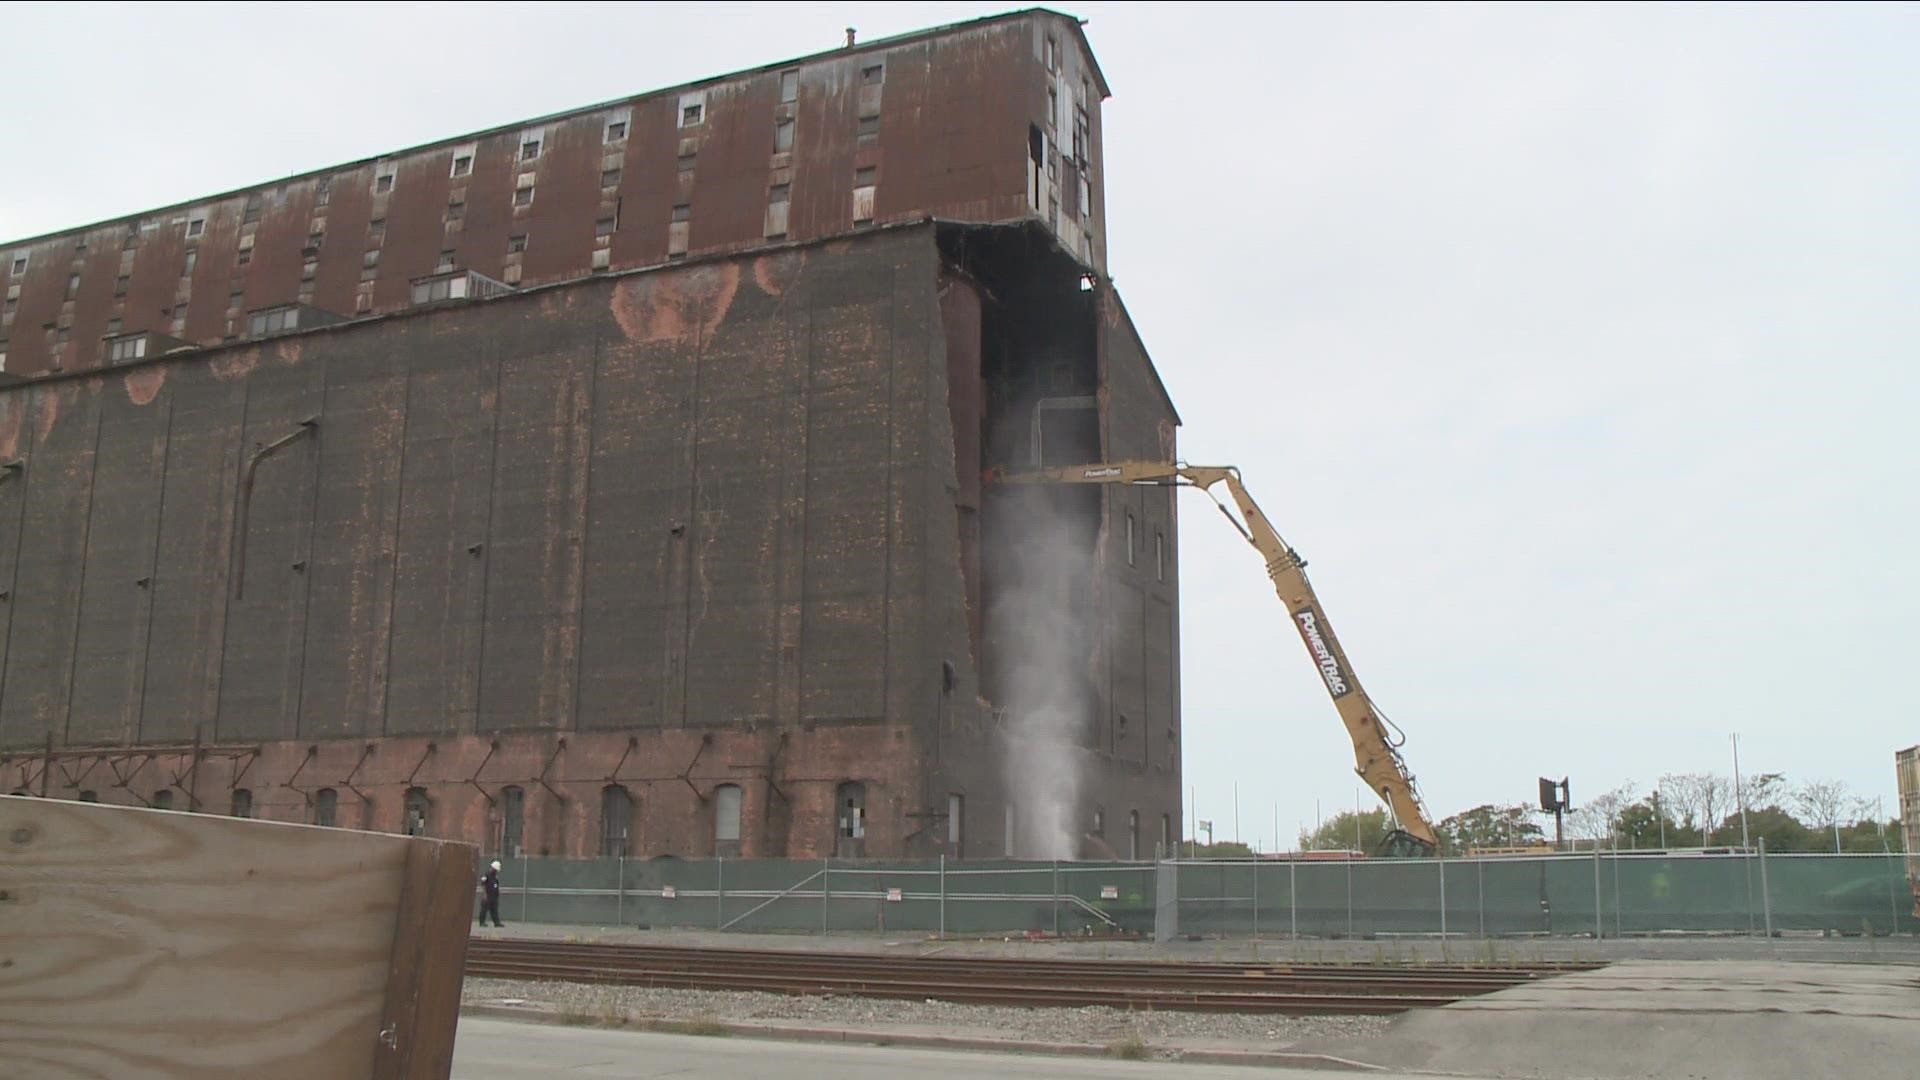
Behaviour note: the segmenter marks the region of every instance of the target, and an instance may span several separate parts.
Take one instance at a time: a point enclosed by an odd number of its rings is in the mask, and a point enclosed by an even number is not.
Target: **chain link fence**
[[[1877,935],[1920,932],[1900,855],[1771,855],[1756,853],[1618,853],[1458,859],[1188,861],[1088,863],[737,859],[502,859],[502,914],[528,922],[765,932],[918,932],[967,935],[1033,932],[1071,936],[1113,932],[1240,937],[1362,938],[1394,935],[1611,937],[1676,933],[1767,933],[1811,931]]]

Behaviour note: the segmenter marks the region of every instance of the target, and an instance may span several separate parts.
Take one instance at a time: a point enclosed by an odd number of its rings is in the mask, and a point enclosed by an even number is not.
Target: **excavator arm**
[[[1192,487],[1207,491],[1224,484],[1240,515],[1237,520],[1216,497],[1215,504],[1265,561],[1268,574],[1318,670],[1352,741],[1358,775],[1386,802],[1399,826],[1384,845],[1392,854],[1423,855],[1434,853],[1438,841],[1399,750],[1400,740],[1387,732],[1389,727],[1360,684],[1304,572],[1305,562],[1279,535],[1243,485],[1237,468],[1136,461],[1125,461],[1007,473],[988,471],[988,483],[1105,483]]]

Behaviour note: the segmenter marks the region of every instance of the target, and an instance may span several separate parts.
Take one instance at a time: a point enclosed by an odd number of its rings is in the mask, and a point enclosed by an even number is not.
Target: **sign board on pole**
[[[1117,886],[1113,885],[1103,885],[1101,888],[1101,899],[1106,900],[1112,900],[1117,899],[1119,894]]]

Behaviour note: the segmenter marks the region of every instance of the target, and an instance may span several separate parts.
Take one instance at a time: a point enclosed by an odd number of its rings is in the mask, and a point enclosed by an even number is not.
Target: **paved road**
[[[768,1076],[786,1080],[921,1080],[1125,1078],[1148,1080],[1275,1080],[1273,1068],[1216,1066],[843,1045],[678,1035],[529,1024],[482,1018],[460,1020],[453,1080],[544,1080],[549,1077],[614,1078],[674,1077],[689,1080]],[[1286,1080],[1351,1080],[1355,1073],[1287,1069]],[[1401,1080],[1402,1074],[1368,1073],[1377,1080]]]

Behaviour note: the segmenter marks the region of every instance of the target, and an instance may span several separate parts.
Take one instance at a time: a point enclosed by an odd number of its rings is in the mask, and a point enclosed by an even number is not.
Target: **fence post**
[[[1297,920],[1297,898],[1296,873],[1297,859],[1291,857],[1288,862],[1289,870],[1290,935],[1293,939],[1298,939]]]
[[[724,856],[716,856],[716,930],[721,929],[725,923],[724,914]]]
[[[1601,867],[1600,850],[1596,840],[1593,851],[1593,873],[1595,905],[1595,924],[1594,935],[1596,941],[1602,940],[1603,934],[1603,918],[1601,880]]]
[[[1439,868],[1439,894],[1440,934],[1444,943],[1447,933],[1446,889],[1445,874],[1445,859],[1442,857],[1437,859],[1437,864]]]
[[[1260,865],[1256,860],[1252,865],[1252,933],[1255,941],[1259,941],[1259,894],[1258,889]]]
[[[823,860],[823,868],[821,876],[821,890],[822,896],[821,915],[822,935],[826,936],[830,935],[830,919],[829,915],[830,899],[830,856]]]
[[[624,853],[618,859],[616,899],[616,925],[624,926]]]
[[[1058,938],[1060,934],[1059,915],[1059,869],[1057,858],[1052,864],[1052,930],[1054,937]]]
[[[1897,857],[1888,852],[1883,856],[1890,860],[1890,911],[1892,918],[1889,932],[1890,936],[1899,932],[1900,900],[1902,886],[1906,884],[1906,877],[1904,871],[1904,857]],[[1887,845],[1883,839],[1883,850]]]
[[[1483,940],[1487,937],[1486,926],[1486,915],[1484,899],[1484,858],[1475,858],[1477,885],[1476,889],[1479,929],[1479,937]]]
[[[939,869],[939,938],[944,940],[946,923],[945,913],[946,903],[945,875],[946,871],[946,860],[943,852],[940,856]]]
[[[1768,874],[1766,842],[1765,837],[1760,837],[1758,844],[1762,899],[1765,933],[1770,943],[1773,936],[1773,926],[1771,914],[1770,894]]]
[[[530,859],[522,854],[521,858],[523,871],[521,893],[522,898],[521,915],[521,923],[527,922],[529,886]]]
[[[1346,865],[1347,892],[1346,931],[1347,939],[1353,937],[1353,860],[1350,855],[1345,861]]]

